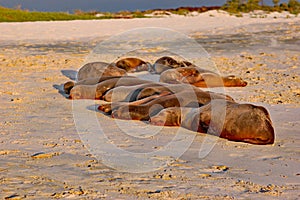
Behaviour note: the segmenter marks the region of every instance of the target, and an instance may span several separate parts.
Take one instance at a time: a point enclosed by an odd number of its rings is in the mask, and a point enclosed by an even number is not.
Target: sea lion
[[[100,99],[100,96],[96,94],[96,85],[76,85],[70,90],[69,99],[74,99],[72,100],[81,99]]]
[[[186,114],[191,112],[192,110],[196,110],[196,108],[178,107],[170,107],[168,108],[162,109],[160,112],[153,116],[151,116],[150,120],[149,118],[150,124],[158,126],[181,126],[181,120],[187,117],[183,117],[181,116],[186,116]]]
[[[104,95],[103,100],[110,102],[123,101],[133,101],[137,100],[156,94],[158,94],[164,91],[167,91],[175,94],[176,93],[182,92],[184,89],[185,91],[190,90],[192,93],[197,90],[203,91],[201,89],[192,85],[184,84],[169,84],[163,83],[149,82],[151,83],[140,84],[142,85],[128,86],[119,86],[114,88],[110,90]],[[233,99],[229,96],[226,97],[233,101]]]
[[[160,82],[168,83],[172,84],[185,83],[191,84],[197,87],[223,87],[221,86],[228,87],[245,87],[247,84],[247,82],[238,77],[234,76],[235,75],[225,76],[221,76],[218,74],[214,72],[196,67],[186,67],[182,68],[170,69],[163,72],[160,77]]]
[[[135,101],[121,102],[117,102],[117,105],[118,107],[123,106],[129,106],[129,105],[133,106],[137,106],[143,104],[144,104],[158,98],[165,96],[172,94],[171,93],[167,91],[165,91],[158,94],[152,95]],[[112,109],[114,103],[106,103],[108,104],[103,104],[98,107],[98,110],[102,111],[106,113],[111,113]]]
[[[154,85],[142,88],[136,93],[135,92],[135,96],[133,95],[136,99],[140,99],[146,97],[166,91],[171,92],[174,94],[178,94],[180,96],[182,92],[188,92],[192,94],[195,93],[196,96],[197,94],[197,98],[201,98],[201,95],[202,97],[204,91],[199,88],[192,85],[186,84],[162,84],[160,85]],[[212,97],[217,94],[217,97],[223,96],[224,98],[229,100],[230,101],[234,101],[234,100],[231,96],[219,93],[208,92],[210,91],[206,92],[209,94],[212,94]],[[187,95],[190,96],[192,95]]]
[[[267,144],[273,144],[275,136],[270,116],[267,110],[263,107],[250,104],[238,104],[238,103],[219,100],[212,100],[210,103],[199,108],[181,108],[175,107],[164,109],[150,119],[150,124],[163,126],[181,126],[190,130],[202,133],[206,133],[218,136],[230,140],[262,145]],[[213,114],[212,110],[219,112],[223,110],[226,112],[222,114]]]
[[[114,88],[110,90],[104,95],[103,100],[110,102],[115,101],[113,102],[120,101],[133,101],[137,100],[156,94],[158,94],[164,91],[167,91],[175,93],[179,92],[188,88],[194,87],[192,88],[195,89],[197,88],[190,85],[179,84],[175,84],[177,85],[171,84],[153,82],[149,82],[151,83],[139,84],[141,85],[127,86],[119,86]]]
[[[181,102],[181,106],[186,105],[192,106],[193,104],[198,107],[200,101],[200,105],[209,95],[212,99],[217,98],[221,98],[230,101],[234,102],[234,99],[228,95],[217,93],[209,92],[205,92],[199,88],[195,87],[191,85],[183,84],[161,84],[153,82],[154,83],[147,83],[130,87],[126,86],[120,86],[113,88],[115,89],[110,90],[104,95],[103,99],[107,101],[112,102],[112,104],[105,104],[105,112],[109,113],[114,110],[125,104],[119,102],[130,102],[135,101],[152,96],[153,95],[157,95],[163,93],[175,94],[177,98],[178,97],[185,99],[186,100]],[[185,96],[182,95],[183,91],[188,94]]]
[[[182,67],[192,66],[193,64],[187,61],[184,61],[180,62],[169,56],[164,56],[156,60],[153,66],[155,73],[160,74],[165,71],[169,69],[172,69]]]
[[[101,99],[104,94],[111,89],[118,86],[131,86],[139,84],[148,83],[152,82],[134,77],[129,77],[123,76],[125,77],[110,78],[99,83],[94,85],[76,85],[71,89],[69,98],[72,99]]]
[[[107,101],[112,103],[99,106],[99,110],[108,113],[117,108],[124,105],[141,105],[138,103],[124,104],[124,102],[137,102],[135,101],[141,102],[143,101],[138,101],[145,98],[146,98],[164,93],[173,94],[176,92],[176,88],[178,93],[179,90],[187,89],[186,85],[183,89],[182,85],[171,85],[167,86],[167,84],[158,83],[154,82],[149,82],[151,83],[139,84],[141,85],[127,86],[119,86],[114,88],[110,90],[103,96],[103,100]]]
[[[127,78],[137,78],[133,76],[101,76],[99,77],[93,78],[89,78],[81,80],[77,82],[69,81],[64,84],[64,90],[66,94],[70,94],[71,89],[75,86],[78,85],[94,85],[106,80],[114,78],[126,77]]]
[[[142,60],[138,58],[124,58],[116,62],[116,66],[119,68],[124,70],[128,72],[148,71],[151,66],[151,64]]]
[[[125,106],[122,104],[114,103],[110,111],[107,107],[106,111],[110,112],[113,118],[125,119],[130,120],[128,119],[139,120],[149,120],[150,116],[154,115],[164,108],[173,107],[197,107],[202,106],[208,103],[213,99],[221,99],[231,101],[235,101],[231,97],[221,94],[199,90],[183,90],[183,91],[158,98],[154,99],[151,101],[144,104],[138,105],[131,105]]]
[[[103,62],[92,62],[85,64],[83,67],[82,66],[78,72],[77,77],[77,81],[78,81],[91,78],[98,78],[102,76],[125,76],[127,75],[125,70],[115,66],[113,63],[111,64]]]
[[[144,89],[145,88],[159,86],[160,86],[164,83],[149,82],[151,83],[137,84],[139,85],[129,86],[119,86],[114,88],[110,90],[103,96],[103,100],[110,102],[115,101],[113,102],[122,101],[129,101],[138,100],[137,94],[136,93]],[[150,96],[152,95],[147,95]]]
[[[114,77],[127,76],[127,75],[126,71],[117,67],[113,64],[111,64],[103,62],[93,62],[85,64],[83,67],[81,67],[77,74],[77,83],[72,81],[69,81],[64,84],[64,90],[66,94],[69,94],[71,89],[76,85],[82,84],[91,85],[99,83],[99,82],[104,79],[101,77]]]

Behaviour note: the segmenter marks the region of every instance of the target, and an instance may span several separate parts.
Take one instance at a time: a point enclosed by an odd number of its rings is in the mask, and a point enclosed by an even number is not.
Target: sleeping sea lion
[[[263,107],[250,104],[240,104],[233,102],[224,101],[215,99],[210,102],[210,103],[199,108],[181,108],[175,107],[164,109],[150,119],[150,123],[154,125],[167,126],[181,126],[190,130],[198,132],[211,134],[234,141],[239,141],[254,144],[274,144],[274,130],[268,111]],[[220,114],[212,114],[212,110],[220,111],[224,109],[226,113]]]
[[[117,108],[124,105],[139,105],[142,103],[133,103],[129,104],[123,102],[137,102],[135,101],[141,102],[143,101],[139,101],[139,100],[153,96],[167,93],[168,94],[173,94],[180,91],[185,90],[190,87],[191,89],[191,85],[185,86],[183,84],[179,85],[170,85],[161,83],[151,82],[150,83],[146,83],[138,85],[130,86],[119,86],[114,88],[110,90],[103,96],[103,100],[110,102],[103,105],[100,105],[98,109],[104,112],[109,113],[116,108]],[[194,89],[199,89],[195,87],[194,87]],[[195,92],[192,89],[191,92]],[[161,95],[164,96],[166,95]],[[145,103],[147,102],[142,102]]]
[[[156,94],[160,93],[164,91],[167,91],[175,93],[179,92],[193,86],[181,84],[175,84],[177,85],[171,84],[153,82],[149,82],[151,83],[139,84],[141,85],[127,86],[119,86],[114,88],[110,90],[103,96],[103,100],[110,102],[115,101],[113,102],[120,101],[132,101],[137,100]],[[199,89],[195,87],[194,87],[193,89]]]
[[[218,74],[208,70],[201,69],[197,67],[186,67],[182,68],[170,69],[163,72],[160,77],[160,82],[175,84],[182,83],[188,83],[193,85],[197,87],[223,87],[221,86],[228,87],[245,87],[247,84],[247,82],[238,77],[234,76],[235,75],[225,76],[223,77]]]
[[[147,83],[139,85],[129,87],[125,86],[120,86],[113,88],[115,89],[110,90],[104,95],[103,99],[107,101],[112,102],[111,104],[106,103],[105,106],[100,106],[99,109],[105,112],[109,113],[113,110],[117,109],[121,106],[130,105],[122,102],[130,102],[135,101],[152,96],[153,95],[157,95],[162,93],[175,94],[175,96],[185,100],[185,101],[181,100],[181,106],[183,105],[194,106],[198,107],[200,102],[206,102],[206,97],[207,99],[209,95],[213,100],[214,98],[221,99],[219,98],[234,102],[234,99],[228,95],[222,94],[221,93],[205,92],[199,88],[195,87],[191,85],[183,84],[169,84],[157,83],[153,82],[151,83]],[[188,94],[186,95],[182,95],[183,92]]]
[[[138,58],[124,58],[116,62],[116,66],[119,68],[124,70],[128,72],[148,71],[151,65],[151,64],[142,60]]]
[[[98,78],[102,76],[127,76],[126,71],[117,67],[113,64],[111,64],[103,62],[91,62],[93,63],[88,63],[81,67],[77,75],[77,81],[78,81],[91,78]]]
[[[174,94],[178,94],[178,96],[180,96],[182,92],[189,93],[187,92],[191,93],[187,96],[193,97],[190,95],[194,93],[197,97],[198,98],[200,98],[204,91],[197,87],[192,86],[194,85],[182,84],[162,84],[160,85],[156,85],[145,87],[139,90],[137,94],[136,92],[135,95],[136,99],[140,99],[146,97],[166,91],[171,92]],[[219,93],[215,93],[211,92],[208,91],[207,93],[213,97],[215,97],[216,94],[218,99],[221,95],[224,99],[228,99],[230,101],[234,101],[234,99],[228,95]]]
[[[110,102],[125,101],[133,101],[148,97],[152,95],[158,94],[164,91],[167,91],[175,94],[176,93],[182,92],[184,90],[189,90],[193,92],[197,90],[202,91],[200,88],[191,85],[183,84],[169,84],[163,83],[149,82],[151,83],[140,84],[142,85],[128,86],[119,86],[114,88],[110,90],[103,96],[103,100]],[[223,95],[225,96],[232,101],[234,100],[229,96]],[[220,94],[218,95],[222,95],[224,94]]]
[[[110,90],[103,96],[103,100],[110,102],[115,101],[113,102],[122,101],[129,101],[138,100],[137,93],[145,88],[159,86],[160,86],[164,83],[149,82],[151,83],[147,83],[130,86],[119,86],[114,88]],[[147,95],[150,96],[152,95]]]
[[[136,77],[128,77],[124,76],[124,77],[111,78],[100,82],[100,83],[93,85],[76,85],[71,89],[69,98],[72,99],[101,99],[104,94],[111,89],[118,86],[131,86],[139,84],[148,83],[152,82],[151,81],[143,80]]]
[[[180,62],[169,56],[164,56],[155,61],[154,65],[153,66],[155,73],[160,74],[165,71],[169,69],[172,69],[182,67],[192,66],[193,64],[187,61],[184,61]]]
[[[150,116],[154,115],[164,108],[173,107],[198,107],[204,105],[208,103],[213,99],[221,99],[231,101],[235,101],[231,97],[221,94],[199,90],[184,90],[177,93],[164,96],[154,99],[151,101],[144,104],[138,105],[125,105],[121,103],[114,103],[110,111],[107,107],[106,109],[108,112],[112,112],[112,117],[115,118],[124,119],[131,120],[129,119],[138,120],[149,120]]]
[[[145,98],[134,101],[122,102],[117,102],[117,107],[124,106],[137,106],[143,104],[144,104],[158,98],[165,96],[172,94],[171,93],[167,91],[164,91],[164,92],[146,97]],[[113,103],[106,103],[108,104],[103,104],[98,107],[98,111],[99,110],[109,114],[111,113],[113,107],[114,107]]]
[[[66,94],[70,94],[71,89],[75,86],[78,85],[94,85],[106,80],[114,78],[126,77],[127,78],[137,78],[133,76],[101,76],[99,77],[89,78],[81,80],[77,82],[69,81],[64,84],[64,90]]]

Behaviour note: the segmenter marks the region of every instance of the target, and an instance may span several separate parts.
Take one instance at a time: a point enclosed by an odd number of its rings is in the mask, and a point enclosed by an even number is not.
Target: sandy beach
[[[300,159],[300,83],[300,17],[285,13],[257,14],[246,14],[242,17],[236,17],[220,11],[211,11],[194,16],[170,16],[159,18],[77,21],[6,23],[0,23],[0,109],[1,113],[0,128],[0,199],[193,199],[300,199],[300,173],[299,169]],[[249,83],[247,87],[225,89],[226,93],[232,96],[237,102],[248,102],[266,107],[271,115],[276,134],[275,144],[262,146],[230,141],[202,134],[186,131],[187,137],[194,136],[192,143],[180,158],[160,158],[172,161],[160,169],[141,173],[130,173],[110,168],[105,161],[96,158],[89,150],[78,133],[74,117],[74,104],[59,93],[56,86],[71,80],[62,72],[78,70],[98,43],[114,35],[136,28],[157,27],[172,29],[189,36],[204,47],[222,75],[234,74],[240,76]],[[173,138],[178,128],[166,127],[161,130],[162,135],[147,138],[147,142],[136,143],[117,134],[123,133],[116,128],[109,136],[114,138],[113,143],[130,151],[140,152],[147,150],[160,149]],[[199,150],[203,141],[214,141],[213,149],[203,158],[199,158]],[[115,120],[96,112],[97,117],[109,125]],[[126,121],[126,127],[130,127],[132,122]],[[145,126],[148,131],[153,129],[149,126]]]

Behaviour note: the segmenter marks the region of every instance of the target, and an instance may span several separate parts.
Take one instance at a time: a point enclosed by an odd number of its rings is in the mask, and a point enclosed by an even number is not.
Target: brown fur
[[[76,82],[69,81],[64,84],[64,90],[66,94],[70,94],[71,89],[75,86],[80,85],[95,85],[101,82],[109,79],[125,77],[128,78],[135,78],[137,77],[129,76],[102,76],[100,77],[84,79],[80,81]]]
[[[170,126],[181,126],[194,131],[207,133],[231,140],[246,142],[254,144],[270,144],[274,143],[274,131],[268,111],[262,107],[249,104],[238,104],[228,95],[202,91],[199,87],[243,87],[248,84],[240,78],[233,76],[223,76],[208,70],[201,69],[187,61],[179,62],[172,58],[166,56],[157,60],[155,66],[165,70],[160,77],[160,83],[139,79],[135,77],[126,76],[126,71],[131,72],[149,69],[149,63],[137,58],[125,58],[120,60],[114,65],[110,65],[106,63],[90,63],[81,68],[78,73],[79,81],[76,83],[70,81],[64,84],[64,90],[70,93],[70,99],[102,99],[104,95],[107,100],[112,100],[112,94],[116,95],[119,102],[101,105],[98,109],[111,114],[113,118],[137,120],[149,120],[151,117],[151,124]],[[112,90],[119,87],[124,87],[118,89]],[[118,97],[122,93],[122,97]]]
[[[225,76],[223,77],[211,71],[206,70],[197,68],[198,67],[183,67],[185,68],[181,68],[171,69],[166,71],[161,74],[160,78],[160,82],[170,83],[174,84],[182,83],[186,83],[191,84],[197,87],[223,87],[221,86],[228,87],[243,87],[247,85],[247,82],[239,78],[232,75],[230,76]]]
[[[151,82],[149,81],[148,81],[132,77],[128,77],[124,76],[125,77],[120,77],[112,78],[104,80],[97,84],[93,85],[76,85],[71,89],[70,94],[70,99],[101,99],[104,94],[111,89],[116,87],[119,86],[130,86]]]
[[[125,58],[116,62],[116,66],[121,69],[122,69],[128,72],[143,71],[147,71],[148,69],[147,63],[144,61],[138,58]]]
[[[126,71],[117,67],[113,64],[111,64],[103,62],[91,62],[93,63],[88,63],[81,67],[77,75],[77,81],[80,81],[86,79],[95,78],[99,78],[103,76],[127,76]]]
[[[234,141],[240,141],[255,144],[273,144],[275,136],[272,124],[268,111],[264,107],[247,104],[241,104],[219,100],[213,100],[212,102],[199,108],[187,109],[189,108],[180,108],[176,107],[165,109],[160,112],[151,118],[150,123],[154,125],[181,126],[194,131],[211,134]],[[220,110],[225,112],[220,114],[218,113]]]
[[[192,66],[192,63],[191,63],[187,61],[181,61],[183,62],[178,61],[173,58],[169,56],[164,56],[155,61],[154,65],[154,69],[156,73],[160,74],[165,71],[169,69],[171,69],[183,67]]]
[[[135,105],[123,106],[123,104],[114,103],[114,109],[116,109],[112,111],[112,117],[122,119],[146,120],[149,120],[150,116],[152,116],[157,113],[164,108],[173,107],[185,107],[187,106],[192,107],[196,107],[201,106],[208,103],[213,99],[222,99],[232,101],[234,100],[230,97],[220,94],[210,92],[206,92],[201,90],[185,90],[180,92],[161,97],[153,100],[147,103],[139,105]]]

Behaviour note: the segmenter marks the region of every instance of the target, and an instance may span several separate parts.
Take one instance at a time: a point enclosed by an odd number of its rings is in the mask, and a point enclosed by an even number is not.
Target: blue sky
[[[97,11],[107,11],[114,12],[122,10],[143,10],[159,8],[176,8],[182,6],[206,6],[223,5],[227,0],[0,0],[0,5],[13,8],[20,4],[23,9],[42,11],[66,11],[71,12],[77,9],[80,9],[86,11],[96,10]],[[272,5],[272,0],[264,0],[265,3]],[[281,0],[281,2],[285,2],[288,0]]]

